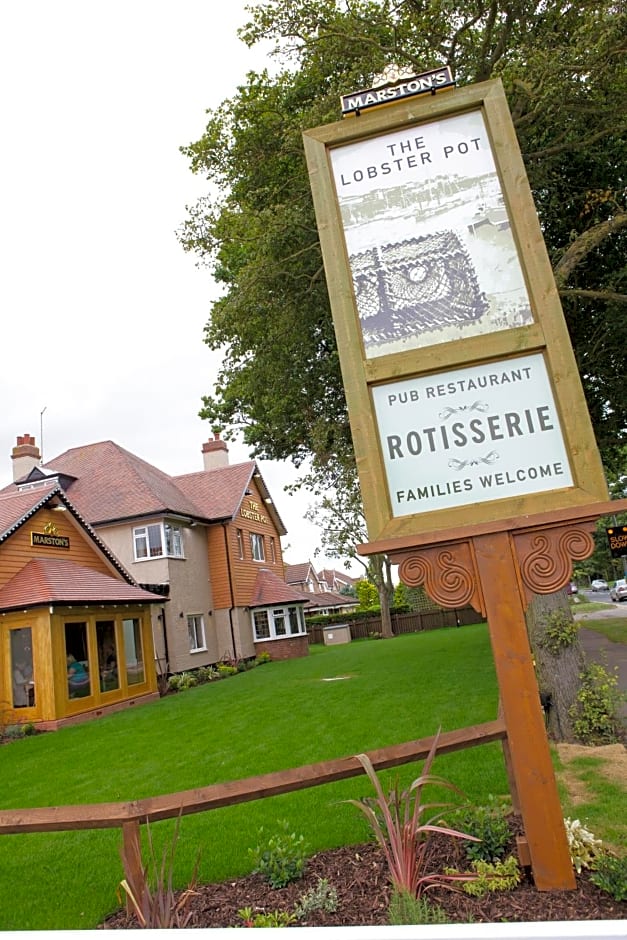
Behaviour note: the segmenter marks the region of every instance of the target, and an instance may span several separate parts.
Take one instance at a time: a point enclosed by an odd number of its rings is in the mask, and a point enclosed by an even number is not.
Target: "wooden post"
[[[123,843],[122,858],[126,880],[130,888],[136,893],[143,880],[143,866],[141,852],[140,823],[136,818],[122,823],[122,835]],[[127,913],[133,913],[133,907],[127,895],[126,905]],[[141,903],[141,897],[137,897],[137,902]]]
[[[574,889],[575,881],[563,821],[528,638],[513,546],[509,532],[500,532],[473,538],[477,571],[481,581],[504,717],[508,732],[509,752],[536,885],[539,890]]]

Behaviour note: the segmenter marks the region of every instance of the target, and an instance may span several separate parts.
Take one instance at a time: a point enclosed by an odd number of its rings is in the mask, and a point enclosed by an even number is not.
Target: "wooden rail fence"
[[[364,769],[355,755],[257,776],[134,801],[6,810],[0,810],[0,835],[7,834],[110,828],[121,828],[127,877],[142,870],[140,825],[169,818],[202,812],[334,782],[364,774]],[[494,721],[439,734],[437,754],[446,753],[500,740],[506,745],[507,732],[504,721],[500,718]],[[434,736],[366,752],[377,771],[425,759],[433,743]]]

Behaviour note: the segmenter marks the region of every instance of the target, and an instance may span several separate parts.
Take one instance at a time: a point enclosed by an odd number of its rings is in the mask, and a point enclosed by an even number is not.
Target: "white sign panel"
[[[570,487],[573,482],[567,453],[544,359],[537,354],[374,386],[372,393],[393,516],[401,516]]]
[[[330,155],[366,356],[370,358],[526,325],[534,320],[483,116],[478,109],[331,149]]]

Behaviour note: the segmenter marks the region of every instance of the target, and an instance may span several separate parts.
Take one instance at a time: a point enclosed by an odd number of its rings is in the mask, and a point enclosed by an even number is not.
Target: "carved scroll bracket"
[[[432,600],[444,608],[457,608],[470,605],[485,617],[485,610],[480,583],[476,570],[473,547],[471,541],[467,540],[438,546],[429,546],[391,559],[399,564],[399,576],[402,582],[410,586],[424,585],[425,591]]]
[[[529,603],[533,594],[551,594],[564,587],[572,577],[572,562],[582,560],[590,556],[594,550],[594,541],[592,535],[594,522],[587,521],[566,526],[557,526],[535,531],[531,530],[514,533],[513,539],[517,564],[525,606]]]

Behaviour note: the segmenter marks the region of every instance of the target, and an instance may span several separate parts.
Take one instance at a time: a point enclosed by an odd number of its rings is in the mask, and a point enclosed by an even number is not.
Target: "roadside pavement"
[[[574,610],[574,618],[580,628],[578,632],[580,643],[588,660],[600,663],[610,670],[616,668],[619,688],[623,693],[627,693],[627,644],[612,642],[601,634],[585,628],[585,620],[596,620],[615,617],[627,618],[627,605],[620,604],[607,609],[588,613],[579,614]],[[627,701],[623,701],[620,712],[624,721],[627,722]]]

